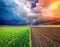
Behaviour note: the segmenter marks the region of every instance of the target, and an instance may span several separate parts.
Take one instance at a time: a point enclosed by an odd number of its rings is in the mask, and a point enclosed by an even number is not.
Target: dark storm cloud
[[[29,21],[26,16],[25,18],[26,14],[24,11],[24,10],[22,6],[20,6],[13,1],[15,0],[0,0],[0,21],[1,21],[0,25],[26,25],[30,23],[31,22],[27,22]]]

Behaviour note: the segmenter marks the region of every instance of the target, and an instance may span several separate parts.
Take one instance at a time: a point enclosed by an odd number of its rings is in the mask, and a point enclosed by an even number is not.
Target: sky
[[[58,9],[60,5],[60,4],[59,0],[56,4],[56,2],[50,3],[54,0],[51,0],[51,2],[47,1],[49,0],[44,1],[46,0],[0,0],[0,21],[1,21],[0,25],[35,25],[33,24],[37,25],[47,21],[49,22],[50,21],[54,21],[56,19],[59,19],[60,18],[60,14],[59,13],[60,11],[58,11],[60,9]],[[55,13],[54,10],[57,11]],[[48,5],[46,4],[51,3]],[[59,15],[59,18],[58,17],[57,15]],[[57,8],[57,10],[56,10],[55,9]],[[58,4],[58,2],[59,2],[59,3]],[[58,7],[58,5],[59,5],[59,6]],[[48,6],[48,7],[47,8],[47,6]],[[58,13],[57,14],[57,12],[58,12]],[[55,17],[55,15],[56,15],[56,16]],[[58,18],[56,18],[56,17],[57,17]]]
[[[25,0],[0,0],[0,8],[1,6],[0,11],[0,18],[1,22],[0,25],[31,25],[31,24],[33,20],[34,19],[29,16],[33,15],[32,16],[36,13],[33,14],[32,9],[36,7],[36,1],[34,0],[35,1],[31,0],[33,1]],[[33,4],[33,2],[34,2],[34,3]]]

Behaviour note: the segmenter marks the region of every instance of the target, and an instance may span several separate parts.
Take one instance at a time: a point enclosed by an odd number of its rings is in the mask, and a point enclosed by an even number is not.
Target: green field
[[[9,26],[11,27],[7,26],[5,27],[0,27],[0,47],[31,47],[31,36],[30,27],[15,27],[11,26],[13,27]]]

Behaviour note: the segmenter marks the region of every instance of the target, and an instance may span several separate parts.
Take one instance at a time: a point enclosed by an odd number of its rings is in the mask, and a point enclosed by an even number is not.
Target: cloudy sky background
[[[55,12],[53,13],[53,11],[56,11],[54,8],[55,8],[57,5],[56,5],[57,3],[55,3],[55,6],[54,3],[52,5],[48,5],[48,7],[46,7],[48,2],[50,1],[46,0],[45,2],[44,0],[39,0],[39,3],[38,0],[0,0],[0,21],[1,21],[0,25],[33,25],[33,24],[40,24],[41,22],[46,22],[46,21],[54,21],[54,18],[56,19],[55,17],[57,17],[58,18]],[[60,19],[60,14],[58,13]],[[60,12],[60,11],[57,11],[57,12]],[[43,6],[45,6],[44,8]],[[60,4],[60,1],[59,4]],[[41,3],[40,3],[41,2]],[[47,2],[47,3],[46,2]],[[45,4],[44,3],[45,3]],[[59,6],[60,6],[60,5]],[[58,10],[59,10],[59,9]],[[54,13],[55,13],[55,14]],[[56,16],[55,16],[56,15]]]
[[[38,1],[32,0],[34,1],[30,0],[32,1],[28,0],[0,0],[0,18],[1,22],[0,25],[29,25],[33,22],[31,21],[34,21],[32,17],[30,17],[35,15],[36,14],[32,12],[35,10],[31,10],[36,7],[36,2]]]

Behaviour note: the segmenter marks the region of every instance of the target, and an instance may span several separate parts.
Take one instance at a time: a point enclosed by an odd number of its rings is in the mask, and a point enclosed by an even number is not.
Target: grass
[[[0,47],[31,47],[31,36],[30,27],[12,27],[14,26],[10,27],[12,26],[8,27],[3,27],[5,26],[1,27],[0,28]]]

